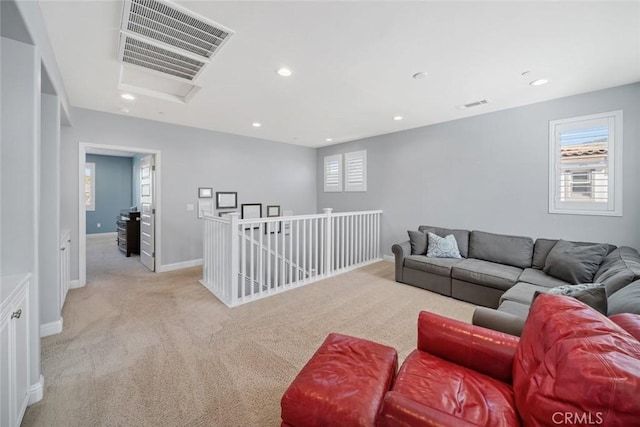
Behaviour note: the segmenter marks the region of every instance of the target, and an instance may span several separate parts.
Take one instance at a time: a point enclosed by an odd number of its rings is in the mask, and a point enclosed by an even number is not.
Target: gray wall
[[[499,233],[603,242],[640,248],[640,127],[640,83],[628,85],[526,106],[322,148],[317,153],[317,178],[318,208],[333,207],[335,211],[383,209],[382,253],[391,254],[391,244],[407,239],[407,230],[425,224],[454,228],[475,229]],[[623,151],[623,217],[548,214],[548,142],[549,120],[623,109],[624,134]],[[366,149],[368,158],[368,191],[363,193],[323,193],[323,156]]]
[[[126,157],[86,154],[86,162],[95,162],[95,189],[96,193],[95,210],[86,212],[86,233],[90,234],[116,232],[116,217],[122,209],[128,209],[133,205],[132,198],[132,186],[133,162],[131,157]]]
[[[162,254],[158,264],[166,265],[196,260],[202,258],[202,220],[198,220],[196,211],[186,211],[187,204],[197,205],[197,187],[212,187],[214,191],[238,191],[238,203],[257,202],[281,205],[282,210],[291,210],[296,214],[316,213],[316,150],[308,148],[245,137],[82,109],[73,109],[73,127],[62,127],[62,183],[62,227],[72,230],[72,278],[78,279],[78,144],[81,142],[161,150],[161,200]]]

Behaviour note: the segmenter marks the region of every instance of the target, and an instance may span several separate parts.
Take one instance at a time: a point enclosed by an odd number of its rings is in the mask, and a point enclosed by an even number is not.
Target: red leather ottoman
[[[282,427],[311,427],[330,426],[355,427],[374,426],[385,394],[389,389],[397,367],[397,353],[394,348],[358,338],[332,333],[328,337],[296,377],[283,396],[281,402]]]

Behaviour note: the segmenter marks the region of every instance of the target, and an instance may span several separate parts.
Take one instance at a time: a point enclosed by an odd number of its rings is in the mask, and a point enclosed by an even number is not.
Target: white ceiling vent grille
[[[121,28],[119,59],[126,63],[166,74],[175,78],[193,81],[232,35],[232,31],[216,23],[165,0],[125,0]]]
[[[484,100],[481,100],[469,103],[467,104],[459,105],[455,108],[461,109],[464,109],[476,107],[490,103],[488,102],[490,101],[486,99],[482,99]]]
[[[198,74],[205,64],[204,62],[198,61],[171,51],[163,49],[140,40],[125,35],[123,55],[123,62],[154,70],[188,80],[193,80]]]

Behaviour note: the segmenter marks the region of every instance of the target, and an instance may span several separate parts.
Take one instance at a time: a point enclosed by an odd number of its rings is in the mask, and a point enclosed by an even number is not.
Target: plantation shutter
[[[345,191],[367,191],[367,163],[366,150],[348,153],[345,154],[345,172],[346,176],[345,183]]]
[[[327,156],[324,159],[324,192],[342,192],[342,154]]]

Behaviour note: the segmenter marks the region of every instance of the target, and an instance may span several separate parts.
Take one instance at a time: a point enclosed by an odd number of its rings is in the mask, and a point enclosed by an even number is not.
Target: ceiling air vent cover
[[[473,102],[467,104],[459,105],[456,107],[459,109],[464,109],[476,107],[490,103],[488,102],[490,101],[486,99],[482,99],[484,100],[481,100]]]
[[[147,71],[166,78],[190,83],[196,80],[211,59],[223,46],[234,33],[225,27],[166,0],[124,0],[118,57],[126,66]],[[142,87],[138,93],[151,94],[149,90],[157,92],[159,86],[168,87],[168,84],[159,83],[156,78],[154,87]],[[189,98],[174,91],[168,91],[169,97],[176,96],[178,101],[185,102]],[[181,87],[179,93],[184,93],[184,87]],[[129,86],[126,90],[136,90]],[[121,86],[127,83],[121,80]],[[198,88],[192,84],[192,88]]]

